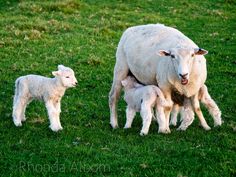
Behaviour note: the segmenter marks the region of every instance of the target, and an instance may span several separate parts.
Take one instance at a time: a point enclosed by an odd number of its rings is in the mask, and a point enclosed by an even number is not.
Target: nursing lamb
[[[153,114],[153,107],[156,107],[158,111],[157,114],[159,115],[156,117],[164,117],[164,111],[163,106],[165,106],[166,102],[164,96],[161,91],[157,86],[153,85],[144,86],[138,83],[137,83],[136,79],[130,76],[127,77],[127,78],[121,81],[125,93],[124,98],[127,104],[126,115],[126,123],[124,128],[131,128],[132,123],[135,116],[136,112],[140,112],[143,121],[143,125],[140,134],[141,136],[146,135],[148,134],[149,128],[152,120]],[[159,128],[158,132],[161,133],[170,133],[170,129],[167,132],[165,122],[160,122],[161,119],[157,119],[159,126]]]

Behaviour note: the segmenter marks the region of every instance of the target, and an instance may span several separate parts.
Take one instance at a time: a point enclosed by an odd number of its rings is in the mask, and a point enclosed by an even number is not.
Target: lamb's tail
[[[14,106],[16,102],[19,95],[19,85],[21,78],[22,77],[18,78],[15,82],[15,88],[14,101],[13,99],[14,104]]]

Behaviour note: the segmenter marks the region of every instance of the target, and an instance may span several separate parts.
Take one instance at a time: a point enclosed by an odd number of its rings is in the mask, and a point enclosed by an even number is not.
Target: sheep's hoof
[[[117,124],[116,125],[111,123],[110,124],[111,128],[115,129],[119,128]]]
[[[170,125],[176,127],[177,125],[177,123],[175,122],[170,122]]]
[[[161,133],[166,134],[171,133],[170,129],[167,129],[163,128],[165,129],[160,129],[159,128],[158,133]]]
[[[208,126],[203,127],[204,129],[204,130],[208,131],[212,129]]]
[[[20,120],[23,122],[27,121],[26,120],[26,118],[24,117]]]
[[[223,123],[223,121],[218,121],[220,122],[215,122],[214,125],[214,127],[217,127],[222,125]]]

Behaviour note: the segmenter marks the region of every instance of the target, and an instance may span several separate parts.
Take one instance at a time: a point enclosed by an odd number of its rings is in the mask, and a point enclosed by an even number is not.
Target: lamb
[[[118,126],[117,113],[116,108],[121,89],[121,81],[126,77],[130,71],[138,81],[146,85],[158,85],[162,91],[169,105],[165,107],[166,127],[167,131],[169,127],[169,118],[173,103],[171,99],[171,94],[173,89],[177,90],[180,94],[185,96],[186,102],[190,102],[200,121],[205,131],[210,129],[202,114],[198,98],[198,92],[205,82],[207,74],[206,65],[206,60],[203,55],[207,54],[207,51],[198,47],[194,42],[179,31],[173,28],[158,24],[151,24],[147,25],[136,26],[128,28],[123,34],[117,48],[116,57],[112,87],[109,94],[110,119],[110,123],[113,128],[117,128]],[[216,125],[221,125],[221,120],[217,120],[218,124]]]
[[[144,86],[140,84],[138,84],[135,78],[130,76],[127,77],[127,78],[121,81],[122,86],[124,87],[124,91],[125,93],[124,98],[127,104],[126,115],[126,123],[124,128],[127,129],[127,128],[131,128],[132,123],[135,116],[136,112],[140,112],[141,116],[143,120],[143,125],[140,134],[141,136],[149,134],[148,133],[149,129],[152,119],[153,116],[152,109],[155,105],[156,106],[158,111],[158,116],[156,117],[165,117],[163,107],[166,103],[164,96],[161,91],[157,86],[153,85]],[[165,122],[161,122],[159,118],[158,120],[159,126],[159,133],[169,133],[170,131],[167,132]]]
[[[66,89],[71,87],[75,87],[77,83],[77,79],[75,78],[74,71],[70,68],[62,65],[58,65],[58,71],[53,71],[52,74],[56,77],[52,78],[49,78],[37,75],[30,75],[22,76],[17,79],[15,83],[15,92],[13,104],[13,111],[12,115],[13,117],[13,121],[16,126],[22,126],[22,122],[26,120],[25,113],[26,106],[34,99],[43,100],[45,103],[47,110],[50,122],[50,126],[51,130],[56,132],[63,129],[61,125],[59,116],[61,111],[60,105],[61,103],[61,99],[64,94]]]
[[[207,86],[205,84],[200,88],[199,93],[199,99],[208,110],[210,114],[214,119],[214,125],[216,126],[220,124],[222,124],[222,122],[217,122],[220,121],[221,121],[221,112],[214,100],[213,100],[208,92]],[[184,105],[175,104],[173,107],[171,114],[171,118],[170,125],[176,126],[177,124],[177,118],[179,111],[182,115],[184,110]],[[194,118],[194,114],[190,112],[187,117],[183,120],[181,119],[182,122],[180,128],[179,126],[178,130],[186,130],[191,123],[192,123]],[[183,118],[183,116],[180,117]]]

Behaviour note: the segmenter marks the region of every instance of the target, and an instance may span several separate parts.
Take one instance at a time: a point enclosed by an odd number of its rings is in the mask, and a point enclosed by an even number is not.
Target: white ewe
[[[34,99],[44,100],[47,109],[50,122],[50,128],[54,131],[63,130],[61,125],[59,116],[61,111],[60,104],[61,99],[64,94],[66,89],[70,87],[76,87],[77,81],[75,77],[74,72],[71,68],[62,65],[58,65],[58,71],[53,71],[52,73],[56,78],[49,78],[37,75],[30,75],[22,76],[17,79],[15,83],[15,91],[13,107],[13,115],[12,113],[14,124],[17,126],[22,126],[22,121],[26,121],[25,114],[25,110],[27,105]]]
[[[190,99],[194,109],[204,129],[209,130],[210,128],[207,124],[201,112],[198,97],[199,90],[203,85],[206,79],[207,74],[206,65],[206,61],[203,55],[207,54],[207,51],[198,47],[195,43],[179,31],[173,28],[158,24],[152,24],[148,25],[137,26],[126,29],[122,36],[117,49],[116,58],[116,62],[114,70],[114,75],[112,87],[109,96],[110,118],[110,123],[113,128],[118,127],[117,113],[116,109],[117,101],[119,97],[121,89],[121,81],[125,78],[130,70],[137,80],[146,85],[158,85],[170,106],[165,107],[166,124],[169,128],[169,117],[173,104],[171,100],[171,93],[174,88],[181,94],[185,95],[186,100]]]
[[[153,116],[152,111],[153,107],[156,106],[158,111],[160,111],[158,113],[159,133],[170,133],[170,129],[166,130],[164,110],[163,107],[166,103],[164,96],[161,91],[157,86],[152,85],[144,86],[140,84],[139,85],[135,79],[135,78],[128,76],[127,78],[121,81],[125,93],[124,98],[127,104],[126,115],[126,123],[124,128],[131,128],[132,123],[135,116],[136,112],[140,112],[141,116],[143,120],[143,125],[140,134],[141,136],[149,134],[148,133],[149,129],[152,119]]]

